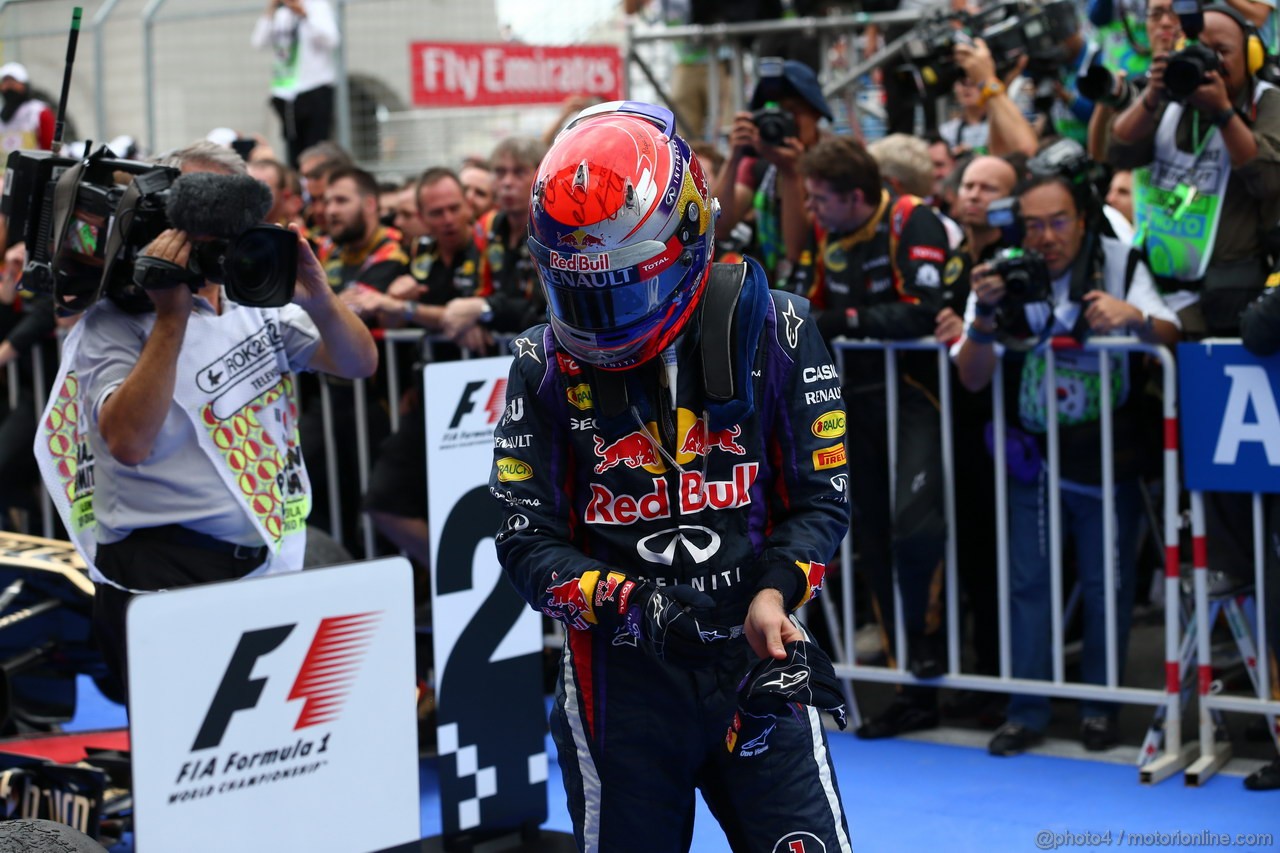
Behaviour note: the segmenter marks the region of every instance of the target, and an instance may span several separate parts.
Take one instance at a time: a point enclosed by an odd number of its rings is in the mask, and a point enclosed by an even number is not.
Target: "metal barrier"
[[[406,343],[421,343],[429,359],[436,345],[450,342],[447,338],[427,335],[424,329],[378,329],[375,336],[381,343],[380,365],[386,389],[391,432],[398,431],[400,424],[398,405],[401,394],[397,346]],[[333,416],[333,404],[329,382],[321,380],[320,385],[322,413],[325,435],[326,475],[329,495],[329,533],[340,545],[344,545],[343,521],[340,496],[343,485],[338,469],[338,453]],[[362,496],[367,492],[373,460],[371,454],[376,451],[370,439],[366,396],[368,380],[353,380],[355,413],[358,495]],[[362,512],[360,520],[362,543],[366,555],[374,555],[376,532],[371,516]],[[503,353],[508,351],[513,335],[494,335],[495,342]],[[470,358],[470,354],[464,350],[461,357]]]
[[[660,56],[646,54],[642,48],[686,40],[707,47],[708,80],[718,80],[716,70],[722,51],[729,54],[730,80],[742,83],[731,91],[734,112],[745,108],[750,55],[743,45],[746,40],[759,35],[802,34],[819,41],[818,53],[826,67],[820,76],[827,78],[822,90],[837,113],[836,126],[857,126],[857,113],[871,112],[877,108],[855,97],[855,86],[864,75],[897,59],[909,37],[905,35],[894,40],[869,57],[862,57],[862,46],[856,36],[870,26],[886,26],[919,22],[921,16],[917,12],[895,11],[774,20],[746,23],[672,26],[640,26],[632,19],[626,23],[625,60],[651,89],[657,98],[675,108],[670,94],[662,83],[663,75],[651,67]],[[721,109],[719,86],[709,84],[704,128],[707,139],[716,140]],[[831,65],[829,47],[837,43],[842,45],[841,55],[848,58],[839,68]],[[628,77],[630,87],[637,87],[640,82],[632,72]],[[692,126],[684,117],[676,115],[684,126]],[[626,97],[637,96],[628,90]]]
[[[891,503],[896,493],[899,370],[896,355],[902,351],[936,351],[939,378],[940,428],[947,542],[945,550],[947,673],[935,679],[918,680],[905,667],[909,651],[905,629],[896,630],[895,668],[859,665],[854,654],[853,544],[847,536],[840,551],[848,582],[841,583],[839,607],[827,596],[820,600],[831,625],[837,673],[844,680],[920,685],[1131,703],[1155,707],[1158,715],[1152,730],[1164,736],[1149,737],[1139,756],[1140,782],[1155,783],[1186,767],[1187,784],[1203,784],[1230,756],[1229,746],[1215,742],[1213,714],[1227,711],[1280,716],[1280,701],[1271,700],[1268,668],[1256,662],[1268,656],[1263,549],[1262,496],[1253,496],[1257,633],[1249,633],[1247,600],[1212,602],[1208,592],[1203,495],[1190,493],[1195,616],[1182,631],[1181,604],[1177,381],[1173,355],[1167,349],[1128,338],[1091,339],[1082,349],[1099,353],[1143,353],[1161,365],[1163,397],[1163,507],[1165,638],[1164,690],[1120,686],[1115,625],[1115,549],[1104,551],[1106,684],[1067,683],[1065,676],[1059,441],[1056,395],[1046,393],[1053,676],[1049,681],[1012,678],[1010,648],[1010,564],[1005,439],[1007,423],[1003,393],[1003,362],[997,360],[992,382],[1000,658],[998,677],[961,672],[954,462],[956,454],[949,413],[952,405],[951,366],[946,348],[931,339],[904,341],[836,341],[842,376],[844,352],[884,351]],[[1210,650],[1211,628],[1218,612],[1225,612],[1256,690],[1256,697],[1223,695],[1214,679]],[[1114,452],[1111,429],[1112,409],[1111,358],[1099,358],[1100,374],[1104,527],[1104,541],[1114,542]],[[381,331],[383,369],[394,431],[400,426],[396,403],[400,396],[398,345],[421,342],[428,350],[446,340],[417,328]],[[1196,649],[1199,721],[1198,744],[1182,744],[1182,684],[1190,675],[1189,650],[1193,642]],[[367,489],[371,460],[363,380],[355,383],[358,485],[361,495]],[[326,383],[321,386],[330,495],[340,494],[332,404]],[[48,386],[40,346],[30,356],[36,412],[43,411]],[[1045,351],[1047,388],[1056,385],[1055,349],[1080,347],[1075,342],[1056,340]],[[342,524],[337,501],[331,501],[329,524],[334,538],[341,542]],[[373,554],[375,533],[370,518],[364,515],[362,532],[366,553]],[[44,536],[53,536],[53,510],[48,495],[43,493]],[[10,403],[16,403],[19,364],[7,365]],[[895,623],[902,627],[902,599],[895,575]],[[508,350],[512,336],[499,336],[500,348]],[[1272,737],[1280,735],[1272,720]]]
[[[999,677],[961,673],[960,668],[959,611],[954,498],[954,453],[950,420],[951,374],[947,348],[931,339],[907,341],[836,341],[842,376],[844,352],[873,350],[885,352],[885,386],[890,455],[890,502],[895,494],[898,371],[896,353],[906,350],[937,350],[940,390],[943,469],[948,530],[945,563],[948,662],[946,675],[922,682],[904,668],[908,650],[901,612],[901,594],[895,573],[896,668],[861,666],[847,650],[853,649],[854,601],[852,574],[846,571],[848,582],[842,584],[843,650],[837,648],[837,674],[846,679],[1142,704],[1162,708],[1167,722],[1162,752],[1139,755],[1141,783],[1154,783],[1174,773],[1193,757],[1182,746],[1179,647],[1178,473],[1176,453],[1176,375],[1173,356],[1166,348],[1144,344],[1133,338],[1090,339],[1082,348],[1099,353],[1101,400],[1104,542],[1115,543],[1114,453],[1111,420],[1110,352],[1143,353],[1156,358],[1163,369],[1165,435],[1164,470],[1164,527],[1166,588],[1164,690],[1120,686],[1115,619],[1115,552],[1109,545],[1104,552],[1106,685],[1065,682],[1064,620],[1058,407],[1055,394],[1046,392],[1051,607],[1052,681],[1018,679],[1011,676],[1009,590],[1010,565],[1005,440],[1007,420],[1003,394],[1003,361],[997,361],[992,383],[1000,656]],[[1047,390],[1056,388],[1055,349],[1080,345],[1057,340],[1045,350]],[[853,567],[852,544],[847,537],[842,547],[843,566]]]
[[[1266,623],[1266,594],[1262,494],[1253,494],[1253,525],[1255,569],[1254,587],[1255,635],[1250,637],[1243,606],[1248,604],[1246,593],[1228,597],[1224,602],[1209,600],[1208,566],[1203,493],[1193,490],[1190,494],[1193,543],[1193,562],[1195,621],[1187,630],[1194,633],[1196,648],[1199,718],[1198,729],[1200,756],[1186,771],[1187,785],[1201,785],[1226,763],[1231,754],[1230,744],[1216,739],[1214,716],[1216,711],[1231,711],[1266,715],[1273,741],[1280,749],[1280,732],[1275,720],[1280,713],[1280,701],[1271,700],[1268,666],[1269,653]],[[1212,629],[1220,612],[1226,615],[1233,636],[1241,652],[1248,675],[1256,690],[1256,698],[1221,695],[1221,683],[1214,680],[1210,642]]]

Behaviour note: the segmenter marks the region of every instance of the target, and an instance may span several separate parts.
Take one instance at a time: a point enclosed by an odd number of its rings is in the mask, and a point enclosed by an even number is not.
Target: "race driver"
[[[695,790],[699,789],[735,850],[850,849],[848,831],[820,718],[817,701],[798,700],[761,717],[747,712],[738,688],[746,675],[776,662],[781,685],[817,679],[817,659],[831,666],[793,613],[821,591],[824,571],[849,526],[840,381],[803,297],[772,291],[757,263],[712,265],[715,205],[700,167],[666,109],[636,102],[616,102],[587,109],[561,133],[540,166],[532,191],[529,248],[547,297],[549,321],[516,339],[505,412],[496,431],[491,490],[506,507],[496,547],[505,572],[529,604],[568,626],[552,724],[577,842],[583,851],[676,851],[690,848]]]

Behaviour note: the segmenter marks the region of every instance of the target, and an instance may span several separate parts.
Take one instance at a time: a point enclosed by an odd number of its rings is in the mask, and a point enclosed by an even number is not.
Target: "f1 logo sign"
[[[381,614],[375,612],[325,618],[321,621],[288,695],[289,700],[305,700],[294,730],[332,721],[338,717]],[[280,647],[297,626],[292,624],[244,632],[236,647],[192,746],[192,751],[217,747],[222,741],[233,715],[257,706],[268,679],[251,677],[257,661]]]

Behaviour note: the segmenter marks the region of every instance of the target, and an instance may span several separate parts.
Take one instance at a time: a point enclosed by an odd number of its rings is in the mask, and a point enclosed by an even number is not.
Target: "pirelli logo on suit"
[[[814,451],[812,455],[815,470],[822,470],[844,466],[846,462],[845,446],[842,442],[831,447]]]

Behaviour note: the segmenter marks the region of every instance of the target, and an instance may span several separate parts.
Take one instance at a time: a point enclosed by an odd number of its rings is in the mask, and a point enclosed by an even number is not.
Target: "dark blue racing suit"
[[[731,755],[725,744],[740,681],[756,659],[743,636],[736,637],[712,666],[692,671],[655,659],[625,627],[610,635],[587,624],[578,579],[585,571],[613,569],[664,586],[690,584],[716,601],[709,621],[740,627],[758,590],[778,588],[789,613],[821,591],[823,571],[848,529],[843,407],[839,379],[804,298],[769,290],[764,274],[752,260],[736,311],[742,326],[735,340],[743,379],[733,400],[715,403],[705,391],[699,315],[675,345],[675,405],[663,356],[620,374],[628,388],[629,410],[609,420],[596,408],[588,373],[557,348],[548,326],[538,326],[516,341],[504,415],[497,430],[491,489],[507,506],[496,547],[505,571],[527,602],[568,626],[552,726],[578,842],[583,850],[687,851],[692,833],[695,787],[700,789],[735,850],[849,850],[848,834],[822,725],[815,709],[797,705],[749,749]]]

